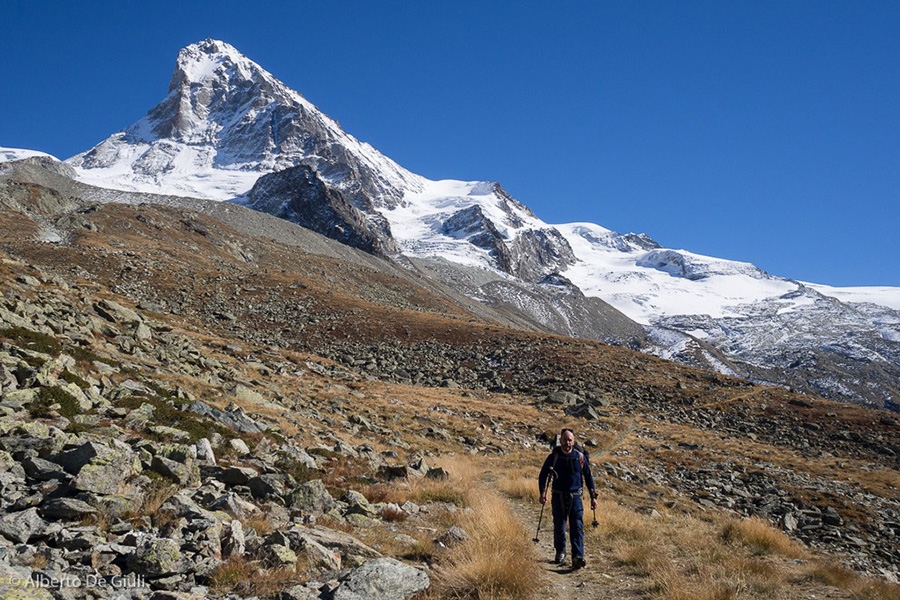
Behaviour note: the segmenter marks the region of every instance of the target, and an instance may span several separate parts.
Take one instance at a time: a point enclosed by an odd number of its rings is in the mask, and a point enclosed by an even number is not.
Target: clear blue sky
[[[179,48],[208,37],[226,40],[340,122],[346,130],[413,171],[434,179],[496,180],[548,222],[591,221],[620,232],[645,232],[668,247],[754,263],[773,274],[833,285],[900,285],[900,2],[890,1],[548,1],[433,0],[200,2],[188,0],[52,2],[0,1],[2,80],[0,84],[0,146],[31,148],[67,159],[139,119],[165,96]]]

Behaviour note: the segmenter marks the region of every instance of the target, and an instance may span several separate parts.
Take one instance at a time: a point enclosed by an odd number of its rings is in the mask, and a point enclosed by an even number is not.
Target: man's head
[[[560,447],[563,454],[569,454],[573,451],[575,444],[575,436],[573,430],[568,428],[563,428],[560,433]]]

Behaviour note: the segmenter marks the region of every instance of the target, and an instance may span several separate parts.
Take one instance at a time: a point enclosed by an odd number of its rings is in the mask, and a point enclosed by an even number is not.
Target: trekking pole
[[[596,507],[592,509],[593,514],[593,518],[592,527],[595,528],[599,527],[599,523],[597,519],[596,511]]]
[[[539,519],[535,536],[532,541],[535,543],[539,543],[539,533],[541,525],[545,504],[542,504]],[[551,471],[544,488],[541,493],[541,497],[546,494],[546,490],[550,487],[550,483],[553,477],[553,473],[551,469]]]

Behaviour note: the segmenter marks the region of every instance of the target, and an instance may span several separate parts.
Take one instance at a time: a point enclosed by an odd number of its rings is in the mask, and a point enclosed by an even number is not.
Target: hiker
[[[552,498],[551,504],[554,527],[555,564],[564,564],[566,556],[566,526],[568,522],[572,553],[572,568],[577,569],[585,566],[584,547],[582,489],[583,480],[590,495],[591,510],[596,510],[597,497],[588,459],[584,451],[576,448],[575,435],[572,429],[565,428],[560,431],[560,445],[554,449],[544,462],[539,475],[540,501],[542,505],[546,504],[548,479],[553,482],[551,486]]]

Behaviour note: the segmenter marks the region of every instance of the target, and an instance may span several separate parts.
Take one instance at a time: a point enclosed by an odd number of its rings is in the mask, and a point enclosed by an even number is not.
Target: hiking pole
[[[591,524],[593,528],[595,528],[599,527],[599,523],[597,519],[596,512],[596,508],[592,508],[593,516],[593,520]]]
[[[545,505],[542,505],[542,507],[540,513],[539,519],[535,536],[532,541],[535,543],[539,543],[539,533],[543,514]]]
[[[539,519],[535,536],[532,541],[535,543],[539,543],[539,533],[541,525],[544,509],[546,504],[542,504]],[[542,491],[541,496],[545,496],[546,490],[550,487],[550,483],[553,477],[553,473],[551,469],[551,471],[544,488]]]

